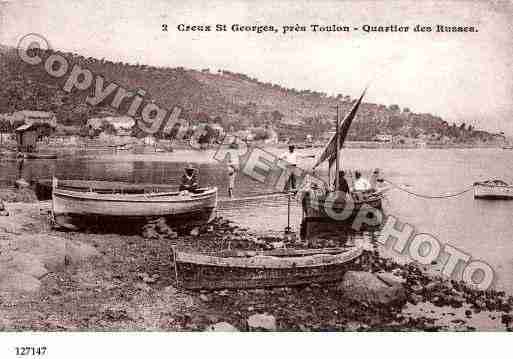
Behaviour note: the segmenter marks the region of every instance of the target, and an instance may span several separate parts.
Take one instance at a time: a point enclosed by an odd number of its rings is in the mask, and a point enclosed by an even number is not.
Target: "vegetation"
[[[181,117],[192,124],[203,123],[217,123],[227,130],[235,131],[251,127],[261,127],[268,125],[276,129],[281,137],[304,138],[308,133],[318,139],[333,127],[334,105],[342,105],[342,113],[347,113],[354,101],[350,96],[341,94],[331,96],[317,91],[286,88],[275,84],[265,83],[246,75],[221,69],[214,73],[209,69],[197,70],[187,70],[183,67],[169,68],[124,63],[60,52],[70,62],[70,68],[75,64],[104,77],[106,85],[112,81],[128,90],[144,89],[146,93],[145,100],[153,100],[164,108],[171,109],[177,105],[183,108]],[[65,92],[62,88],[69,74],[57,79],[47,74],[41,64],[35,66],[24,63],[13,49],[1,48],[0,53],[0,76],[2,83],[0,90],[0,114],[25,109],[51,111],[55,113],[60,123],[67,126],[84,126],[89,118],[110,115],[126,115],[130,101],[116,109],[109,107],[114,97],[109,95],[102,103],[95,106],[88,105],[85,100],[91,91],[79,91]],[[445,137],[456,143],[474,140],[487,141],[493,138],[492,134],[477,130],[468,124],[450,125],[440,117],[430,114],[413,113],[407,106],[402,108],[397,104],[386,105],[363,103],[348,136],[350,140],[372,140],[379,134],[416,138],[420,136]],[[133,135],[142,136],[135,130]]]

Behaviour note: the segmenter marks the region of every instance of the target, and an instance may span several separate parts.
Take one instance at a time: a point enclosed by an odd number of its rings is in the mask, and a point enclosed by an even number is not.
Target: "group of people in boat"
[[[362,176],[361,172],[355,170],[354,176],[353,191],[366,192],[372,191],[376,190],[379,179],[379,169],[376,168],[373,172],[371,176],[370,181],[366,178]],[[339,186],[338,190],[345,193],[349,193],[351,190],[348,183],[346,179],[346,173],[342,169],[339,173]]]
[[[338,191],[346,193],[353,192],[371,192],[376,190],[380,174],[377,167],[373,172],[369,180],[361,175],[361,171],[355,171],[353,185],[351,189],[346,178],[346,172],[343,170],[339,171]],[[287,167],[289,171],[290,175],[284,189],[286,191],[297,192],[296,168],[299,156],[295,150],[295,145],[289,145],[288,151],[281,155],[279,158],[287,163]],[[197,192],[199,189],[199,183],[197,171],[190,163],[184,170],[179,189],[180,191]],[[237,165],[230,156],[227,166],[228,172],[228,194],[230,198],[234,195],[235,178],[238,170]],[[335,182],[332,187],[335,189]]]
[[[371,192],[376,190],[379,179],[379,169],[376,168],[373,172],[370,180],[363,177],[360,171],[355,171],[352,191],[361,192]],[[286,161],[290,172],[290,176],[284,190],[291,191],[297,191],[295,170],[297,166],[298,157],[299,157],[295,151],[295,145],[289,145],[289,151],[283,154],[279,159]],[[345,193],[352,192],[346,178],[346,172],[342,170],[338,173],[339,179],[338,190]],[[335,181],[333,184],[333,188],[335,188]]]

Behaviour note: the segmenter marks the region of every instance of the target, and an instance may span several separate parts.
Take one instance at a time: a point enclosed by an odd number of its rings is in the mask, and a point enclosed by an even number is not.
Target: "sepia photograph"
[[[72,334],[76,333],[205,332],[198,340],[228,332],[235,342],[240,332],[295,332],[340,333],[341,341],[356,332],[509,332],[513,327],[513,3],[508,0],[361,1],[357,0],[286,1],[62,0],[2,0],[0,12],[0,332]],[[52,357],[51,344],[14,341],[8,357]]]

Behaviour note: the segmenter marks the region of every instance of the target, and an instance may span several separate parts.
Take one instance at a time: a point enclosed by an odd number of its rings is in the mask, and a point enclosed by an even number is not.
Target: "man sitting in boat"
[[[345,193],[349,193],[349,186],[347,181],[345,177],[345,173],[342,169],[340,172],[339,170],[339,186],[338,191],[344,192]]]
[[[195,169],[192,165],[193,164],[189,164],[185,169],[185,172],[182,177],[181,182],[179,189],[180,191],[184,191],[195,192],[199,187],[199,185],[197,175]]]

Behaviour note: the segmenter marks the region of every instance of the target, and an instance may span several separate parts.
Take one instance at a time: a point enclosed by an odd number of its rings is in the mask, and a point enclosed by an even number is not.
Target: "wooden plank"
[[[223,257],[253,257],[258,255],[277,256],[302,256],[318,254],[337,254],[342,252],[347,251],[348,247],[336,247],[332,248],[299,249],[286,248],[263,251],[239,250],[225,250],[221,251],[216,255]]]
[[[174,256],[178,262],[207,266],[245,268],[262,268],[267,269],[320,267],[345,263],[361,255],[363,248],[354,247],[342,253],[334,255],[330,254],[317,254],[301,257],[276,257],[264,255],[259,255],[247,258],[228,258],[209,255],[181,252],[177,251]]]

